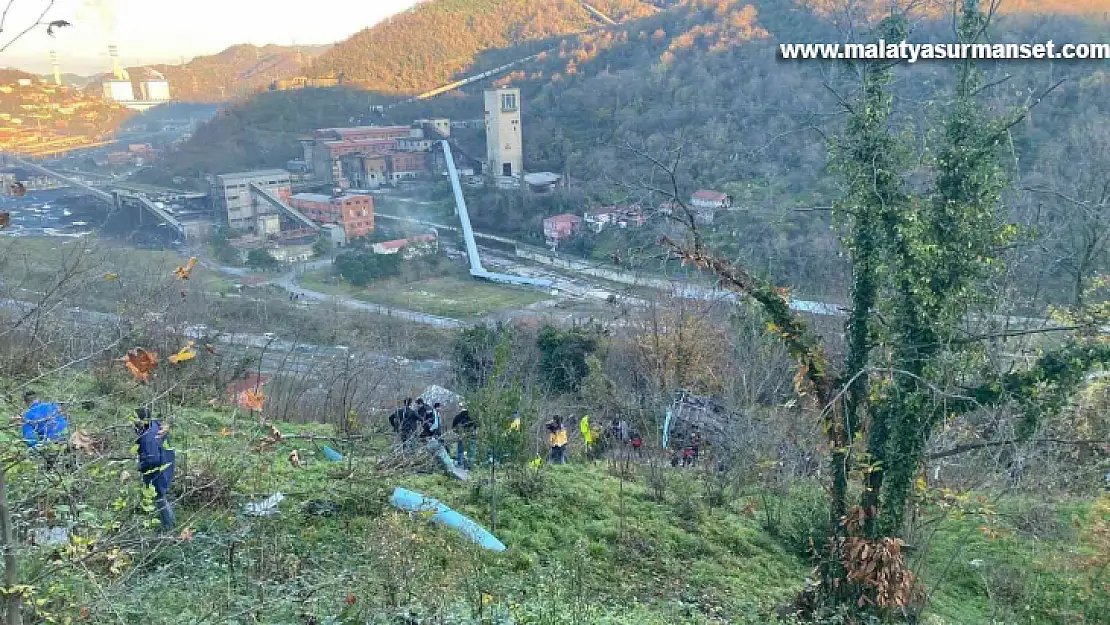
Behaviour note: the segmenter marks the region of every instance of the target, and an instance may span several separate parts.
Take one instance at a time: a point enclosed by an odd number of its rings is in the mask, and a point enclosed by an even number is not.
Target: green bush
[[[827,543],[829,511],[829,495],[817,484],[805,483],[792,486],[787,497],[778,501],[775,505],[779,506],[778,527],[769,528],[790,551],[802,557],[810,558],[823,551]]]

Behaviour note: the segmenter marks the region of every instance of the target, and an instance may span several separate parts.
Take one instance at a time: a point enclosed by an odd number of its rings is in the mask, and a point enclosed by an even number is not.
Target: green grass
[[[335,295],[342,295],[377,304],[434,315],[464,319],[479,317],[502,311],[520,309],[550,299],[549,295],[536,290],[497,285],[478,281],[468,277],[454,275],[426,278],[414,281],[386,280],[361,288],[344,285],[329,284],[324,281],[326,271],[308,273],[300,279],[300,284],[306,288]]]
[[[72,374],[37,387],[42,397],[61,400],[97,399],[98,407],[88,413],[75,406],[72,422],[105,443],[105,457],[64,480],[52,480],[28,462],[12,470],[9,497],[18,512],[33,521],[46,509],[56,515],[53,524],[72,523],[76,534],[119,549],[96,557],[63,552],[61,566],[36,583],[35,597],[59,616],[77,617],[86,608],[89,622],[202,623],[301,623],[348,613],[339,623],[386,623],[403,611],[442,619],[427,622],[478,623],[492,614],[513,614],[516,623],[569,624],[773,623],[775,608],[795,597],[811,568],[764,530],[763,498],[746,494],[715,510],[706,507],[697,473],[671,470],[665,500],[652,499],[639,473],[622,485],[605,463],[586,464],[576,453],[567,467],[541,466],[536,476],[518,469],[498,472],[496,496],[484,469],[467,485],[436,473],[382,472],[374,468],[390,437],[374,431],[360,441],[328,443],[346,455],[343,463],[326,463],[316,442],[288,438],[260,450],[259,443],[268,433],[251,414],[206,406],[177,409],[172,421],[174,442],[179,454],[178,488],[215,483],[230,490],[230,500],[194,496],[177,508],[180,525],[197,533],[188,541],[156,541],[134,473],[127,423],[129,409],[155,390]],[[936,524],[926,560],[918,564],[932,601],[929,623],[1099,623],[1106,613],[1105,579],[1110,498],[1095,502],[1010,500],[989,525],[979,514],[948,515]],[[433,496],[491,529],[493,501],[497,508],[496,535],[510,548],[504,554],[485,553],[454,532],[392,509],[386,499],[397,485]],[[237,513],[242,504],[279,491],[288,495],[275,518],[250,518]],[[21,557],[25,580],[52,567],[49,552],[31,551]],[[283,436],[332,433],[331,426],[278,424]],[[313,500],[333,502],[339,511],[329,518],[307,514],[302,506]],[[801,511],[810,486],[782,502]],[[294,449],[309,464],[299,469],[286,460]],[[988,536],[984,524],[999,530]]]

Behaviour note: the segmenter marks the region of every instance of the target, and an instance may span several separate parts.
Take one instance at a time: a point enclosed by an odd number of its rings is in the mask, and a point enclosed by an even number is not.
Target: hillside
[[[243,44],[234,46],[214,55],[199,56],[182,65],[154,65],[150,67],[160,72],[170,81],[173,97],[178,100],[202,102],[220,102],[246,95],[265,89],[276,79],[299,74],[305,64],[326,50],[329,46],[288,46],[268,45],[261,47]],[[136,72],[138,68],[129,68],[129,71]]]
[[[0,68],[0,84],[10,84],[15,82],[20,79],[37,79],[36,75],[13,68]]]
[[[441,475],[391,469],[383,459],[390,437],[376,422],[352,440],[325,424],[259,426],[253,413],[199,403],[174,408],[171,435],[180,461],[174,492],[179,529],[172,536],[155,538],[151,507],[130,462],[114,460],[129,457],[128,408],[143,401],[144,391],[124,384],[113,368],[92,376],[67,374],[41,381],[33,387],[43,396],[73,403],[71,419],[97,446],[82,469],[57,480],[28,461],[8,496],[17,513],[71,527],[76,540],[89,542],[89,551],[28,546],[23,559],[51,583],[36,594],[38,614],[62,621],[141,622],[158,625],[193,621],[283,623],[521,623],[637,625],[779,623],[775,613],[796,596],[811,566],[802,555],[819,520],[824,494],[816,482],[799,481],[787,492],[777,492],[751,476],[715,496],[711,471],[667,469],[653,479],[648,462],[632,462],[624,482],[611,462],[586,462],[576,440],[570,466],[501,469],[496,500],[488,483],[460,484]],[[937,500],[921,507],[932,523],[929,560],[918,562],[934,604],[921,623],[949,625],[991,622],[1095,623],[1106,594],[1097,587],[1110,521],[1110,500],[1033,500],[1016,495],[1001,503],[968,496],[956,503],[937,491]],[[504,554],[485,553],[454,532],[392,509],[386,500],[397,485],[433,496],[488,527],[496,504],[496,534],[509,548]],[[271,518],[243,515],[244,506],[278,492],[286,495]],[[343,463],[326,462],[319,444],[336,446],[345,456]],[[285,460],[296,451],[301,467]]]
[[[481,197],[482,209],[472,212],[477,227],[534,239],[543,215],[578,209],[589,203],[654,199],[626,186],[648,173],[648,162],[621,147],[632,143],[657,154],[685,145],[679,174],[683,193],[709,187],[729,192],[748,212],[731,214],[719,227],[713,245],[817,296],[835,297],[845,291],[825,212],[794,211],[798,208],[829,206],[837,190],[825,172],[827,146],[822,134],[837,131],[837,100],[823,85],[826,68],[820,63],[785,63],[777,59],[778,42],[835,41],[840,35],[826,11],[810,12],[787,0],[690,0],[651,14],[606,30],[565,38],[556,51],[496,82],[522,87],[524,99],[526,170],[564,172],[575,184],[574,191],[536,204],[503,196]],[[1097,140],[1075,128],[1106,128],[1110,85],[1096,62],[1058,64],[1010,62],[987,67],[994,81],[1015,73],[1006,88],[987,91],[993,109],[1002,111],[1061,78],[1066,79],[1014,135],[1021,175],[1043,187],[1070,184],[1078,178],[1041,155],[1066,153],[1085,138],[1096,151]],[[170,157],[167,168],[175,175],[225,171],[240,166],[275,166],[298,154],[294,136],[312,129],[314,119],[343,120],[364,115],[366,102],[382,100],[341,89],[292,95],[263,94],[202,129],[181,153]],[[1057,40],[1101,41],[1104,22],[1065,15],[1027,16],[1027,5],[1014,6],[994,25],[999,41],[1040,41],[1050,32]],[[900,68],[899,119],[911,133],[931,114],[927,103],[943,96],[936,85],[947,85],[952,65],[935,63]],[[433,2],[375,29],[372,36],[383,51],[416,49],[435,38],[413,36],[432,27],[400,30],[410,20],[428,20],[440,29],[470,18],[455,2]],[[430,114],[465,119],[480,115],[482,84],[465,91],[393,110],[385,121],[400,123]],[[1073,210],[1042,195],[1016,193],[1008,200],[1017,221],[1043,218],[1042,205],[1053,214],[1046,227],[1058,231],[1077,216]],[[1074,296],[1057,273],[1064,266],[1031,258],[1037,290],[1042,281],[1062,298]],[[365,32],[320,58],[328,70],[359,71],[359,54],[340,64],[339,55],[372,35]],[[654,238],[648,235],[639,240],[618,239],[591,243],[595,258],[606,259],[615,251],[642,248]],[[924,16],[915,27],[915,40],[948,41],[947,21]],[[535,52],[536,44],[480,53],[476,69]],[[422,68],[426,62],[398,51],[382,89],[409,67]],[[484,151],[481,132],[461,133],[457,139],[478,155]],[[564,2],[539,5],[549,19],[574,9]],[[1051,6],[1052,11],[1096,10],[1105,3]],[[435,79],[411,84],[424,87],[452,75],[447,69]],[[1060,237],[1053,242],[1053,255],[1071,243]],[[473,14],[475,24],[488,11]],[[849,81],[834,87],[850,91]]]
[[[473,66],[480,53],[536,42],[597,27],[602,23],[575,0],[440,0],[419,4],[413,9],[369,29],[364,29],[322,55],[311,64],[310,73],[314,75],[341,74],[367,89],[387,93],[409,93],[433,88],[449,81],[457,74]],[[621,21],[647,16],[655,12],[655,7],[639,0],[596,0],[591,5],[614,20]]]

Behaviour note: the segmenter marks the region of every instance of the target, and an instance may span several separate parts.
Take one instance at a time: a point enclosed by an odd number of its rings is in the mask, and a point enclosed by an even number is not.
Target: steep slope
[[[578,0],[440,0],[421,4],[389,21],[361,31],[333,48],[312,63],[310,72],[314,75],[340,74],[366,88],[381,92],[412,92],[436,87],[473,65],[479,53],[582,31],[602,25],[601,19],[593,15]],[[593,0],[589,5],[616,21],[646,16],[656,12],[656,7],[638,0]]]
[[[162,73],[171,82],[171,89],[175,99],[200,102],[218,102],[253,93],[266,88],[275,80],[300,73],[302,66],[326,50],[329,46],[300,46],[296,47],[269,45],[261,47],[250,45],[235,45],[215,55],[197,57],[182,65],[153,65],[152,68]],[[138,70],[131,68],[132,73]]]

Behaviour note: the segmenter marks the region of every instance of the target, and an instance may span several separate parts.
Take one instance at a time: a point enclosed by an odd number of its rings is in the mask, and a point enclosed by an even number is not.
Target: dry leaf
[[[242,395],[240,399],[240,405],[244,408],[251,410],[262,410],[265,399],[265,394],[260,390],[247,390]]]
[[[185,266],[179,266],[173,271],[176,277],[182,280],[189,280],[192,269],[193,269],[199,260],[195,257],[191,257]]]
[[[104,274],[103,279],[106,281],[118,281],[120,277],[115,273],[110,272]]]
[[[169,362],[175,364],[191,360],[195,358],[197,354],[192,345],[193,345],[191,341],[190,344],[183,348],[177,353],[168,358]]]
[[[220,429],[219,434],[220,436],[227,437],[231,436],[233,433],[233,431],[227,427],[224,427]]]
[[[151,374],[156,367],[159,358],[155,352],[149,352],[141,348],[135,348],[128,351],[126,355],[121,360],[127,369],[139,382],[144,384],[148,382]]]
[[[75,431],[70,437],[69,442],[72,448],[79,452],[92,456],[96,455],[95,442],[88,434],[82,431]]]
[[[217,355],[217,351],[216,350],[211,344],[206,344],[205,346],[205,350],[208,354],[213,355]]]
[[[195,535],[195,530],[187,527],[180,532],[179,538],[184,541],[191,541]]]

